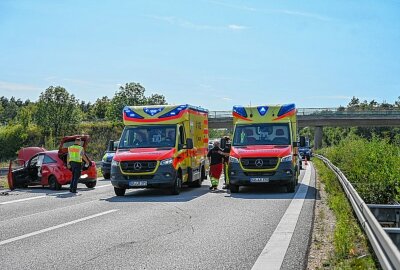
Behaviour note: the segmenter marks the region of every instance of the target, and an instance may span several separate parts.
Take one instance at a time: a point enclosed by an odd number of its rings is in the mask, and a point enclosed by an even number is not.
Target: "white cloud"
[[[233,101],[233,99],[228,97],[222,97],[222,100],[227,101]]]
[[[250,12],[257,12],[271,14],[281,14],[285,15],[301,17],[305,17],[322,21],[328,21],[332,20],[332,18],[318,14],[300,11],[296,10],[278,9],[264,9],[252,7],[241,5],[236,5],[221,1],[208,0],[207,2],[226,7]]]
[[[7,91],[37,91],[42,89],[42,88],[31,85],[25,84],[16,83],[10,82],[0,81],[0,90]]]
[[[236,30],[243,30],[248,28],[245,26],[235,24],[231,24],[227,26],[220,26],[204,24],[198,24],[190,21],[175,17],[171,16],[164,16],[151,15],[146,17],[165,22],[169,24],[189,29],[197,30],[201,31],[202,30],[226,30],[226,29],[238,31]]]
[[[228,25],[228,28],[232,30],[243,30],[247,29],[247,27],[242,25],[233,24],[229,24],[231,25]]]

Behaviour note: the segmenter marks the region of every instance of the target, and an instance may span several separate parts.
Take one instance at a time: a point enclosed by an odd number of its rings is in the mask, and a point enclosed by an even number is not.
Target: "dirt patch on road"
[[[316,203],[315,207],[315,211],[313,231],[312,240],[310,249],[308,262],[307,269],[330,269],[329,260],[334,253],[334,248],[333,241],[336,219],[334,214],[328,205],[327,194],[325,190],[325,186],[320,180],[317,175],[317,187],[318,191]]]

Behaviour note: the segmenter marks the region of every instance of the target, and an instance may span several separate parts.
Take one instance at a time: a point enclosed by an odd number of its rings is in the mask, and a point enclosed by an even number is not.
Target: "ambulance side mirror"
[[[189,138],[186,139],[186,144],[184,148],[190,150],[194,148],[193,139]]]
[[[225,149],[226,147],[226,139],[225,138],[221,138],[220,145],[222,149]]]
[[[306,145],[306,141],[305,136],[300,136],[300,147],[305,147]]]

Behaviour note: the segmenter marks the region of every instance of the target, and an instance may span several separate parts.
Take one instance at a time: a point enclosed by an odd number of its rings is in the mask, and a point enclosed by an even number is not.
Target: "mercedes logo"
[[[255,161],[255,165],[258,167],[262,167],[263,165],[263,160],[262,159],[258,159]]]
[[[142,167],[141,163],[137,162],[135,163],[134,164],[134,170],[139,171]]]

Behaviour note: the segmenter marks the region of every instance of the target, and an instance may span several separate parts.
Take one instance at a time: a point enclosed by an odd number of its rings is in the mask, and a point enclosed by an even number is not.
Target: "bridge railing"
[[[384,108],[386,109],[378,108],[366,110],[339,107],[337,108],[297,108],[297,116],[306,116],[315,115],[322,116],[327,115],[325,116],[332,115],[393,115],[400,116],[400,108]],[[217,119],[218,118],[232,118],[232,111],[209,111],[209,118]]]

